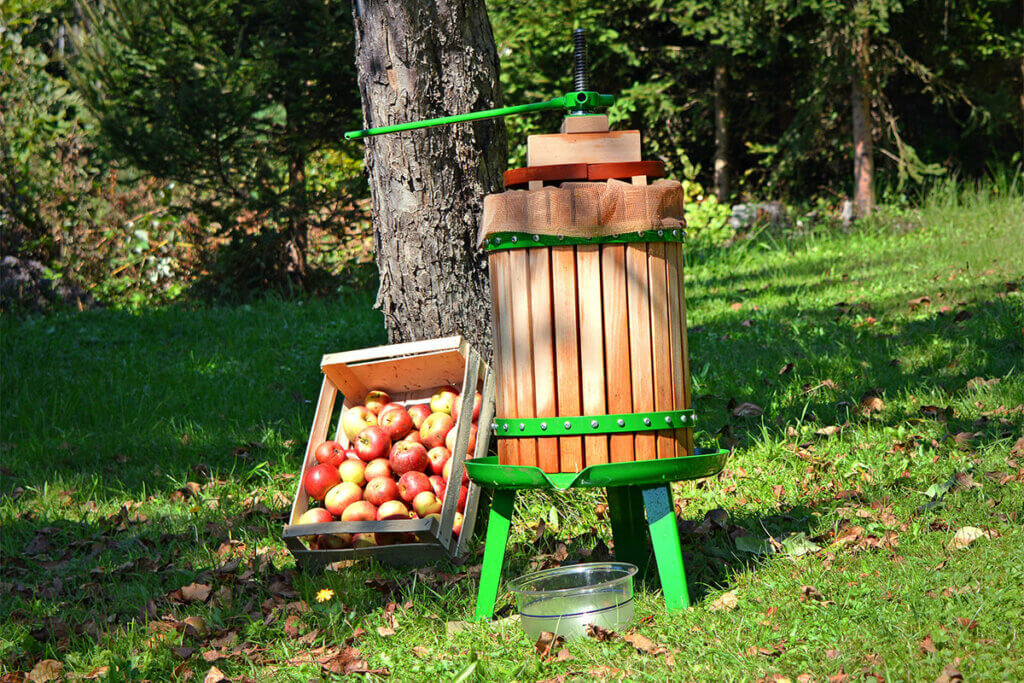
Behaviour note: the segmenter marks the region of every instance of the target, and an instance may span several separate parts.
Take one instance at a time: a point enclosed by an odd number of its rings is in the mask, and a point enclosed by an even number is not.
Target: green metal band
[[[522,437],[551,437],[599,434],[625,433],[694,427],[697,419],[693,410],[682,410],[618,414],[590,415],[567,417],[548,417],[497,419],[492,420],[492,429],[498,438]]]
[[[623,233],[615,235],[586,238],[513,232],[494,233],[487,238],[485,246],[487,251],[491,251],[520,248],[566,246],[594,244],[616,244],[646,242],[682,242],[686,235],[685,230],[679,228],[651,230]]]

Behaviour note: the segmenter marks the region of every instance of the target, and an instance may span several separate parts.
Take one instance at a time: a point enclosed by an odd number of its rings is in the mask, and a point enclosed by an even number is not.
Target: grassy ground
[[[415,572],[365,564],[329,575],[298,574],[279,537],[318,388],[320,353],[380,343],[384,336],[367,291],[334,301],[273,302],[235,308],[152,310],[136,314],[107,311],[2,321],[2,425],[0,429],[0,672],[10,681],[27,672],[119,680],[205,679],[306,680],[347,670],[400,680],[594,678],[859,680],[866,676],[915,680],[1016,679],[1024,676],[1024,444],[1024,322],[1024,199],[951,191],[934,196],[925,207],[846,233],[812,234],[785,240],[763,236],[720,253],[692,253],[687,276],[694,392],[708,443],[717,439],[735,449],[725,472],[711,480],[677,486],[677,505],[693,608],[683,614],[664,614],[655,580],[641,587],[635,631],[652,642],[624,635],[559,644],[542,657],[512,618],[471,626],[479,545],[464,563]],[[604,554],[610,530],[599,519],[601,496],[594,492],[563,497],[523,496],[506,574]],[[984,535],[958,549],[953,537],[966,526]],[[499,618],[513,613],[507,594],[499,599]],[[334,594],[321,603],[314,596],[326,587]]]

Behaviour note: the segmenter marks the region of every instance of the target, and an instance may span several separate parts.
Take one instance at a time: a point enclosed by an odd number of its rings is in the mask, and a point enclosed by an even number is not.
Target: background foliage
[[[364,281],[372,269],[347,267],[370,259],[361,147],[342,141],[342,130],[360,125],[359,98],[354,82],[351,8],[344,2],[148,0],[9,0],[0,9],[0,225],[3,254],[38,259],[56,276],[80,282],[106,303],[135,305],[190,295],[243,298],[271,290],[336,291],[339,277]],[[850,192],[850,39],[857,30],[869,30],[873,127],[880,198],[887,203],[913,204],[932,180],[943,174],[974,178],[1013,174],[1020,169],[1024,109],[1020,57],[1024,49],[1021,5],[1009,0],[946,1],[836,0],[626,0],[622,2],[522,3],[493,0],[489,8],[503,68],[501,79],[506,104],[543,100],[571,88],[571,28],[581,25],[589,30],[593,87],[621,96],[610,114],[616,126],[643,129],[646,156],[665,160],[672,175],[687,182],[691,231],[705,243],[722,244],[734,238],[729,209],[709,196],[714,148],[714,69],[726,72],[731,202],[784,201],[828,215]],[[557,128],[556,114],[509,119],[510,165],[523,165],[526,134]]]

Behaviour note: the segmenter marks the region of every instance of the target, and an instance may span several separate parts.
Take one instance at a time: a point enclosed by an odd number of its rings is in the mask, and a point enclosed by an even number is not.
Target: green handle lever
[[[489,118],[547,110],[565,110],[575,115],[584,114],[606,108],[614,104],[616,98],[612,95],[601,94],[591,91],[577,91],[548,101],[529,104],[505,107],[463,114],[440,117],[413,122],[346,132],[344,137],[351,140],[376,135]]]

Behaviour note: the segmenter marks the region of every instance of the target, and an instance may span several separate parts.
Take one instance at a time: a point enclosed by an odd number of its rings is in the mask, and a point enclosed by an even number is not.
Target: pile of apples
[[[405,406],[392,402],[387,392],[380,390],[369,391],[362,405],[348,408],[342,416],[341,427],[350,444],[347,448],[337,441],[327,441],[318,445],[314,452],[318,464],[308,469],[302,480],[305,493],[323,506],[311,507],[297,520],[297,524],[415,519],[433,517],[439,520],[453,462],[452,454],[462,399],[457,389],[449,385],[438,389],[427,403]],[[418,541],[414,533],[367,533],[319,535],[308,539],[310,549],[332,549],[386,545]],[[455,536],[460,534],[468,492],[468,477],[463,470],[453,528]],[[468,448],[469,455],[474,451],[482,396],[477,392],[474,400]]]

